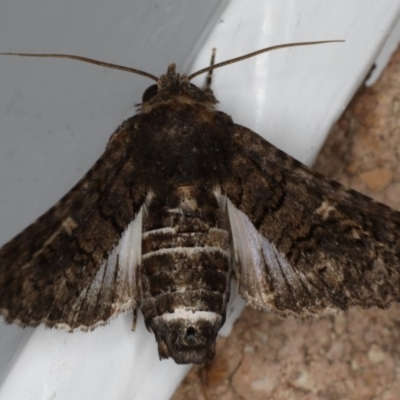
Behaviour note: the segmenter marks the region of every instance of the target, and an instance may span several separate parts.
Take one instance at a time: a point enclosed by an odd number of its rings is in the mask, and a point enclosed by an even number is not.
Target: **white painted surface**
[[[220,108],[234,117],[235,122],[250,128],[302,162],[311,164],[324,140],[326,133],[341,114],[344,108],[369,71],[380,49],[398,18],[400,1],[391,0],[378,2],[373,0],[299,1],[284,1],[234,2],[221,19],[204,45],[194,65],[194,70],[199,69],[209,62],[211,48],[217,47],[217,62],[235,57],[265,47],[283,43],[341,39],[347,42],[277,50],[215,71],[215,94],[221,104]]]
[[[231,1],[225,13],[221,15],[222,5],[214,1],[186,2],[175,0],[160,2],[85,0],[78,2],[34,0],[3,0],[0,5],[0,51],[29,52],[60,52],[78,54],[145,70],[155,74],[164,73],[169,62],[176,62],[179,70],[187,71],[191,54],[199,54],[194,70],[208,65],[212,46],[217,48],[218,62],[267,46],[286,42],[345,38],[346,43],[282,50],[215,71],[214,78],[215,94],[221,103],[219,108],[232,115],[235,121],[263,135],[275,144],[305,162],[311,162],[324,139],[326,133],[365,76],[398,16],[400,0],[273,0]],[[144,78],[70,61],[0,57],[0,112],[1,120],[0,155],[0,243],[4,243],[50,207],[79,179],[101,154],[108,138],[119,123],[133,114],[133,104],[140,102],[143,90],[152,83]],[[168,399],[187,369],[170,361],[159,362],[154,336],[146,331],[140,316],[134,334],[130,330],[132,315],[125,315],[90,333],[79,332],[72,334],[42,328],[23,330],[14,326],[0,326],[0,399]],[[213,25],[215,30],[205,44],[202,39]]]

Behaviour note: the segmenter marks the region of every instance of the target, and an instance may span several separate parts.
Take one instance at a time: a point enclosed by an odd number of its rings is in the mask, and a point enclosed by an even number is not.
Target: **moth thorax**
[[[179,364],[185,364],[189,363],[200,364],[213,359],[215,352],[215,343],[218,332],[222,324],[222,317],[215,312],[199,311],[195,311],[183,309],[177,309],[170,313],[166,313],[153,319],[151,325],[156,337],[158,344],[158,349],[160,358],[166,358],[173,357],[174,361]]]

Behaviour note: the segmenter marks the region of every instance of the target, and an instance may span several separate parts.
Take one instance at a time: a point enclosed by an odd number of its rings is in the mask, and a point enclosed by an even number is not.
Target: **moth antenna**
[[[204,90],[207,91],[211,90],[213,68],[209,69],[206,79],[204,87]],[[215,63],[216,52],[216,48],[212,48],[212,53],[210,61],[210,66],[208,67],[213,67]]]
[[[147,72],[136,69],[109,63],[97,60],[79,56],[66,54],[51,54],[29,53],[0,53],[2,55],[11,55],[27,57],[60,58],[64,58],[71,59],[93,64],[112,69],[119,70],[136,74],[144,76],[153,80],[157,82],[159,78]]]
[[[346,42],[343,40],[329,40],[325,41],[305,42],[290,43],[272,46],[238,57],[206,67],[188,76],[188,79],[191,80],[195,77],[199,75],[216,69],[227,65],[242,61],[247,59],[258,55],[264,53],[274,50],[290,47],[294,47],[301,46],[321,44],[327,43],[331,43]]]

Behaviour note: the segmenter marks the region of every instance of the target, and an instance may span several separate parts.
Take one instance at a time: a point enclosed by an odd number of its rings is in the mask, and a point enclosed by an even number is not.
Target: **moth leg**
[[[205,91],[211,91],[212,77],[213,69],[212,69],[208,71],[203,89]],[[212,66],[215,64],[216,48],[213,48],[210,62],[210,66]]]
[[[133,317],[131,330],[134,331],[136,330],[137,318],[137,309],[138,308],[134,309],[133,313]]]

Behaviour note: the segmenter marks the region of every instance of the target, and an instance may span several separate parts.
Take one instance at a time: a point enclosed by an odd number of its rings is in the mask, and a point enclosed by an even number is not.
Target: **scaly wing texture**
[[[296,315],[302,317],[319,316],[346,309],[353,305],[388,307],[392,301],[400,301],[400,213],[357,192],[328,179],[306,167],[246,128],[236,125],[233,137],[234,153],[231,175],[221,187],[228,198],[227,207],[231,223],[236,261],[236,274],[240,293],[251,307],[277,312],[282,315]]]
[[[135,163],[131,156],[137,131],[131,119],[120,126],[111,138],[104,153],[77,185],[53,207],[0,249],[0,312],[8,322],[16,322],[24,326],[29,325],[34,326],[42,322],[49,326],[58,326],[68,328],[90,328],[102,323],[115,313],[135,308],[136,280],[134,268],[140,254],[136,254],[140,247],[136,232],[141,230],[141,207],[146,196],[146,188],[141,182]]]

